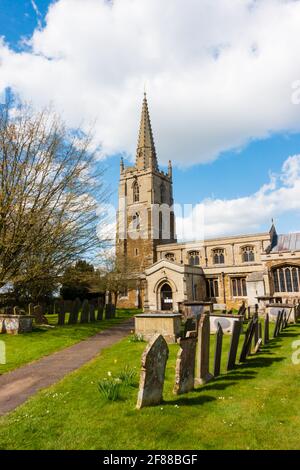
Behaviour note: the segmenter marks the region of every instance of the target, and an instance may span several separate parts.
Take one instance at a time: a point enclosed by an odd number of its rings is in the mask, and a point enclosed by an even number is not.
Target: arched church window
[[[215,249],[211,251],[213,252],[213,263],[216,264],[224,264],[225,260],[224,253],[224,249]]]
[[[242,248],[242,258],[243,262],[253,262],[255,259],[254,251],[254,247],[252,246],[246,246]]]
[[[135,181],[133,185],[133,202],[139,202],[139,196],[140,198],[139,191],[139,186],[137,181]]]
[[[134,231],[135,230],[139,230],[140,228],[140,217],[139,213],[135,213],[133,216],[132,223]]]
[[[274,291],[277,292],[299,292],[300,280],[300,268],[293,266],[286,266],[282,267],[273,269],[273,273]]]
[[[189,252],[189,264],[192,266],[198,266],[200,263],[200,258],[199,251],[193,251]]]

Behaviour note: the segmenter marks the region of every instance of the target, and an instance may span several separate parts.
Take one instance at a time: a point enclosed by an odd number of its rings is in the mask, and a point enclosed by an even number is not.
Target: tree
[[[81,256],[89,257],[106,241],[104,236],[99,240],[98,224],[106,225],[105,215],[97,216],[97,208],[108,200],[108,195],[103,178],[103,167],[96,162],[96,151],[91,151],[92,136],[84,134],[80,129],[74,130],[67,129],[63,122],[48,108],[36,113],[30,106],[21,103],[9,102],[0,106],[0,288],[7,283],[22,284],[28,286],[37,282],[44,286],[58,279],[64,270]]]
[[[98,287],[99,290],[108,291],[113,295],[115,305],[117,305],[119,294],[130,289],[135,289],[139,283],[139,277],[136,273],[138,272],[138,264],[136,260],[123,255],[110,255],[105,258],[102,267],[96,271],[93,282],[94,288]]]
[[[90,291],[90,284],[95,272],[93,264],[90,264],[84,260],[78,260],[74,266],[67,267],[64,273],[62,280],[62,286],[60,290],[61,295],[65,299],[73,300],[77,298],[77,297],[83,300],[87,297]]]

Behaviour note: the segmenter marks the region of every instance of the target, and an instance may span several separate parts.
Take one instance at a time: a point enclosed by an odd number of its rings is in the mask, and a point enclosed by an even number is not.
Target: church
[[[133,276],[137,286],[120,293],[118,303],[119,307],[141,307],[146,311],[172,310],[176,312],[180,311],[183,302],[202,301],[210,301],[229,309],[238,309],[243,302],[252,308],[257,302],[257,297],[267,296],[293,299],[300,296],[300,233],[278,234],[273,223],[268,232],[214,238],[190,242],[177,242],[173,194],[172,164],[169,160],[168,171],[164,172],[159,168],[151,124],[146,94],[143,101],[135,165],[126,168],[122,158],[120,165],[119,200],[117,216],[116,254],[135,261],[137,268]]]

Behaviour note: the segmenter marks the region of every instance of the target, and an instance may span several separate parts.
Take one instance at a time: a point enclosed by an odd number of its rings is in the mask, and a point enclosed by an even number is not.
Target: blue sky
[[[240,212],[230,208],[228,217],[238,217],[224,230],[224,234],[268,230],[273,216],[279,232],[299,231],[300,227],[299,220],[300,208],[291,203],[291,211],[286,202],[280,208],[282,198],[278,198],[276,191],[280,189],[282,182],[282,167],[289,156],[300,154],[300,136],[298,126],[289,118],[287,123],[275,123],[271,115],[283,112],[275,99],[273,112],[271,98],[261,106],[269,105],[271,109],[267,117],[271,122],[260,128],[259,119],[263,111],[258,102],[256,125],[251,96],[242,111],[245,114],[253,112],[254,116],[249,125],[253,127],[248,133],[247,122],[242,130],[243,136],[240,140],[238,133],[232,137],[239,121],[239,115],[226,125],[226,131],[230,137],[223,137],[222,125],[216,124],[216,136],[217,146],[213,141],[214,121],[209,104],[203,102],[203,108],[207,110],[208,119],[211,123],[209,131],[201,129],[206,113],[202,111],[202,121],[198,121],[199,136],[197,141],[197,129],[191,134],[184,130],[188,127],[189,111],[193,112],[193,102],[187,91],[187,110],[176,109],[171,89],[163,88],[164,109],[168,109],[163,123],[160,119],[157,78],[151,79],[146,76],[147,66],[143,65],[144,69],[138,77],[143,76],[147,84],[148,99],[153,129],[159,160],[166,163],[176,148],[176,139],[178,139],[178,154],[174,155],[174,195],[176,202],[196,204],[208,198],[212,201],[231,201],[230,206],[235,207],[241,198],[252,197],[270,180],[270,174],[277,175],[277,187],[270,190],[274,195],[272,205],[264,212],[264,199],[261,199],[260,213],[255,224],[249,210],[249,224],[245,216],[239,225]],[[28,50],[28,46],[24,47],[24,39],[30,39],[37,28],[41,29],[48,25],[44,19],[51,1],[43,0],[0,0],[0,35],[4,37],[6,50],[10,50],[11,56],[20,57],[23,50]],[[137,77],[136,96],[133,103],[128,104],[129,99],[119,106],[130,110],[130,125],[126,123],[120,127],[120,141],[114,146],[109,139],[115,122],[112,118],[106,129],[101,128],[107,148],[106,154],[107,178],[110,186],[116,190],[111,201],[116,205],[120,154],[124,151],[129,165],[130,156],[134,151],[134,144],[137,140],[143,83],[139,83]],[[60,0],[61,12],[53,13],[49,24],[57,26],[59,32],[49,48],[50,27],[47,34],[38,36],[34,46],[38,52],[30,56],[45,55],[46,46],[54,54],[61,54],[61,24],[59,15],[65,15],[73,2],[73,11],[75,15],[75,4],[73,0],[69,4],[64,0]],[[128,65],[132,68],[131,57],[123,51],[124,61],[110,71],[109,79],[113,82],[119,69],[121,75]],[[102,77],[95,67],[95,81],[91,85],[97,89],[97,79],[99,73],[99,95],[101,95]],[[90,40],[97,54],[103,46],[101,42],[97,42],[92,34]],[[216,219],[211,225],[208,235],[212,236],[214,226],[218,236],[221,230]],[[85,45],[85,35],[88,44],[89,30],[94,30],[92,25],[87,30],[79,31]],[[181,51],[171,50],[179,64],[182,59]],[[182,90],[186,90],[190,85],[188,76],[185,83],[183,77],[181,82]],[[85,84],[74,97],[74,103],[85,91]],[[31,98],[31,91],[22,84],[26,99]],[[103,55],[101,65],[110,69],[107,57]],[[95,0],[87,0],[90,8],[99,8]],[[229,99],[225,109],[231,117],[231,103]],[[85,22],[93,21],[87,7]],[[123,82],[120,86],[120,94],[125,94],[126,86]],[[201,95],[195,101],[195,108],[201,106]],[[89,75],[93,74],[94,65],[91,58]],[[280,95],[281,89],[274,89],[274,96]],[[67,121],[72,112],[71,107],[66,113]],[[295,80],[300,78],[293,72],[290,77]],[[99,96],[99,102],[103,105],[103,114],[106,105]],[[198,40],[212,41],[210,37],[205,37]],[[60,103],[60,108],[65,112],[64,103]],[[176,99],[182,91],[177,88]],[[43,99],[47,99],[47,92],[43,92]],[[205,138],[211,130],[212,138]],[[228,17],[228,28],[230,28],[231,17]],[[270,201],[269,196],[264,198],[269,205]],[[49,92],[49,100],[54,97]],[[294,160],[293,166],[300,164]],[[216,213],[216,218],[224,216]],[[286,194],[299,194],[295,191]],[[260,37],[258,29],[255,36]],[[244,211],[248,210],[246,201]],[[105,49],[110,47],[107,41]],[[297,111],[300,119],[300,107]],[[212,17],[212,22],[219,20]],[[17,71],[22,75],[22,68]],[[233,43],[233,50],[235,38],[231,38]],[[218,114],[224,113],[222,108]],[[151,68],[149,75],[154,73]],[[76,47],[81,47],[81,41]],[[295,122],[295,110],[293,116]]]

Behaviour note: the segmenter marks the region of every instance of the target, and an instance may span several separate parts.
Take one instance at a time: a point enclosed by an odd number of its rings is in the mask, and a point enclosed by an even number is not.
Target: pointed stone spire
[[[150,168],[157,171],[158,167],[156,153],[152,131],[146,95],[144,92],[144,96],[142,110],[140,125],[139,135],[137,149],[136,161],[136,165],[137,169],[146,169]]]

